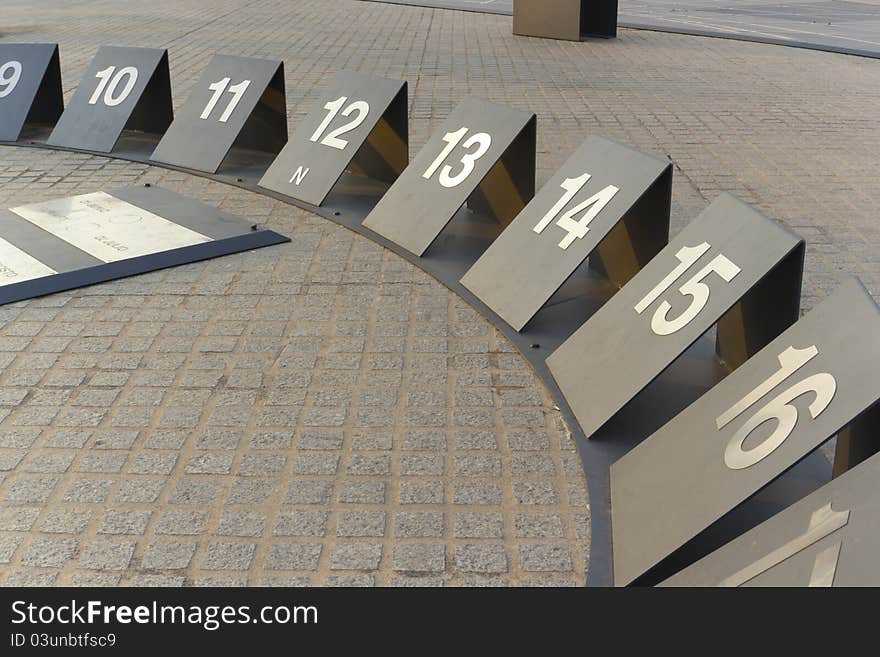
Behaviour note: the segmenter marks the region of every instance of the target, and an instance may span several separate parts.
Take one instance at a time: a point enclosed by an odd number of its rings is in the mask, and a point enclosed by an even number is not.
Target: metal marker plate
[[[407,82],[341,70],[322,94],[314,108],[299,125],[289,141],[259,182],[260,186],[315,205],[321,205],[339,178],[362,148],[370,148],[388,171],[379,178],[393,181],[405,168],[408,158],[407,99]]]
[[[671,191],[671,162],[635,150],[604,137],[592,136],[577,150],[485,252],[460,282],[516,330],[521,330],[588,256],[593,252],[626,215],[630,215],[615,244],[614,254],[606,259],[605,269],[621,269],[620,276],[611,276],[623,284],[653,257],[667,242]],[[659,186],[649,203],[641,204],[632,217],[634,206],[655,186]]]
[[[0,211],[0,304],[213,257],[288,241],[285,237],[268,230],[262,230],[241,218],[168,191],[152,187],[133,187],[44,202]]]
[[[469,96],[461,102],[429,140],[364,221],[363,225],[420,257],[424,253],[513,142],[535,119],[533,114]],[[521,199],[521,206],[528,202],[530,197]],[[515,189],[516,185],[507,185],[506,189]]]
[[[586,436],[590,436],[665,369],[794,250],[802,248],[802,240],[728,194],[723,194],[686,227],[650,262],[548,358],[546,362]]]
[[[611,471],[614,582],[620,586],[630,583],[793,466],[880,399],[880,310],[855,278],[843,283],[833,294],[712,389],[613,465]]]
[[[287,139],[283,65],[280,61],[221,55],[214,55],[185,103],[181,108],[152,155],[151,160],[215,174],[233,144],[255,150],[278,153]]]
[[[63,103],[58,48],[57,44],[0,44],[0,141],[17,141],[26,123],[37,123],[54,124],[63,111]]]
[[[4,239],[0,237],[0,285],[6,285],[21,282],[54,274],[57,272]]]
[[[211,241],[211,238],[167,220],[139,207],[121,200],[104,192],[98,192],[83,195],[12,208],[11,211],[44,230],[104,262],[112,262]]]
[[[113,150],[124,129],[161,134],[172,121],[172,108],[167,49],[101,46],[48,140],[49,145],[109,153]]]
[[[880,552],[880,467],[880,455],[875,455],[795,504],[665,581],[661,586],[880,586],[880,570],[877,566],[877,556]]]

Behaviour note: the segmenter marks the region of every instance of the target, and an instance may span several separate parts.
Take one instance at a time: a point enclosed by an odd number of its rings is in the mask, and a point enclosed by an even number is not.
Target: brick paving
[[[506,340],[455,296],[393,254],[320,218],[270,199],[184,174],[99,157],[4,147],[0,149],[0,203],[2,207],[128,184],[155,183],[232,211],[293,237],[291,243],[0,308],[0,583],[14,584],[232,585],[583,584],[589,546],[589,503],[578,459],[546,391]],[[808,239],[804,308],[825,297],[839,274],[858,274],[876,297],[880,291],[877,217],[880,69],[874,60],[766,45],[624,29],[615,41],[579,44],[512,37],[508,17],[359,2],[157,0],[151,3],[41,0],[4,5],[2,41],[60,41],[65,92],[69,96],[99,44],[169,47],[175,103],[180,105],[213,52],[284,59],[291,126],[310,108],[322,83],[341,67],[408,79],[413,151],[462,97],[470,93],[538,113],[538,179],[541,184],[587,134],[600,133],[675,161],[672,231],[677,231],[721,190],[734,193]]]

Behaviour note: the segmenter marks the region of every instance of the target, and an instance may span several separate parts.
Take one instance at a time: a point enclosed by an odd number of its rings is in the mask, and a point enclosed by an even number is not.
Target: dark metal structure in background
[[[64,109],[58,44],[0,44],[0,141],[16,141],[31,127],[44,128],[55,126]]]
[[[587,37],[616,38],[617,26],[617,0],[514,0],[513,13],[513,33],[518,35],[577,41]]]

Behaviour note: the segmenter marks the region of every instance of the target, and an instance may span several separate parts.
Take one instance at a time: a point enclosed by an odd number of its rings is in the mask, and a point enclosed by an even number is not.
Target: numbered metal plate
[[[588,139],[568,160],[486,251],[460,281],[517,331],[525,325],[588,257],[595,268],[604,272],[617,286],[622,286],[658,253],[668,241],[672,170],[671,162],[645,154],[603,137],[595,136]]]
[[[728,194],[721,195],[546,360],[547,364],[586,436],[591,437],[598,429],[716,323],[718,327],[717,352],[731,370],[793,323],[798,316],[803,256],[803,241]]]
[[[172,121],[172,104],[167,50],[162,49],[102,46],[96,54],[67,107],[48,140],[49,145],[109,153],[113,150],[124,130],[162,134]]]
[[[849,280],[818,306],[698,400],[613,465],[611,471],[614,583],[629,584],[740,504],[751,497],[875,404],[880,396],[880,310],[857,280]]]
[[[880,551],[880,455],[876,455],[792,506],[662,583],[663,586],[797,586],[826,587],[880,586],[880,570],[877,566],[877,558]]]
[[[505,227],[516,216],[534,195],[535,115],[469,96],[461,102],[365,219],[363,225],[411,252],[421,257],[465,202],[477,211],[492,215]]]
[[[63,110],[60,64],[57,44],[0,44],[0,141],[16,141],[20,136],[26,124],[54,125]]]
[[[283,63],[279,61],[220,55],[214,55],[185,103],[151,156],[151,160],[215,174],[233,146],[260,152],[278,153],[287,141],[286,106]]]
[[[321,205],[346,169],[391,184],[405,168],[408,160],[407,82],[346,71],[341,71],[321,96],[313,111],[303,120],[289,141],[259,182],[260,186],[315,205]]]
[[[6,303],[176,265],[288,241],[286,237],[269,230],[260,230],[243,219],[162,189],[137,187],[63,198],[0,211],[0,304]]]

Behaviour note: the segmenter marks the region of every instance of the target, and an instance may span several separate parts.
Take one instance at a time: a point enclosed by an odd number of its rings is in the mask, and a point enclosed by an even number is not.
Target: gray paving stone
[[[22,563],[29,566],[47,568],[60,567],[71,561],[75,556],[79,547],[79,541],[75,539],[36,539],[29,544],[25,550],[22,559]]]
[[[385,511],[341,511],[338,516],[336,535],[340,537],[382,537],[385,533]]]
[[[40,507],[20,506],[0,506],[0,531],[10,531],[25,532],[31,529],[40,513]]]
[[[200,478],[189,478],[180,480],[174,489],[169,500],[171,504],[194,505],[207,505],[213,503],[220,495],[222,488],[219,482],[207,480]]]
[[[399,512],[395,514],[395,536],[399,538],[435,538],[444,536],[445,515],[441,512],[414,511],[412,512]]]
[[[572,570],[573,564],[569,548],[565,545],[551,544],[523,544],[519,546],[520,567],[525,571],[535,572],[550,571],[567,572]]]
[[[475,573],[508,573],[508,560],[504,546],[500,544],[458,544],[455,549],[455,555],[457,566],[462,572]]]
[[[297,510],[283,510],[279,513],[274,532],[275,536],[306,536],[321,537],[325,535],[329,512],[318,510]]]
[[[339,461],[339,456],[334,454],[307,454],[298,456],[294,461],[293,466],[293,474],[308,475],[333,475],[337,472]]]
[[[7,502],[18,503],[37,503],[46,501],[53,491],[59,480],[59,477],[45,476],[23,476],[13,481],[8,487],[4,498]]]
[[[553,505],[557,503],[557,497],[555,488],[551,482],[543,481],[538,482],[518,482],[514,483],[514,493],[517,504],[526,505]]]
[[[141,567],[146,570],[177,570],[189,568],[198,545],[195,541],[167,541],[163,540],[152,542],[148,544],[141,563]]]
[[[230,570],[243,571],[248,570],[252,562],[256,548],[256,543],[234,542],[217,542],[209,545],[200,567],[207,570]]]
[[[400,487],[399,500],[401,504],[445,504],[445,485],[443,481],[423,480],[416,481],[404,481],[400,482]]]
[[[82,533],[90,523],[94,512],[90,509],[74,508],[67,508],[63,507],[50,509],[40,525],[40,531],[48,533],[77,534]]]
[[[459,505],[468,506],[472,505],[487,506],[499,506],[502,502],[501,487],[496,483],[472,482],[456,482],[454,486],[454,504]]]
[[[460,512],[455,514],[455,537],[467,539],[480,538],[502,538],[504,534],[502,514],[491,512]]]
[[[204,511],[186,510],[166,510],[161,512],[160,516],[155,528],[156,534],[185,535],[196,535],[201,533],[204,529],[208,519],[209,513]]]
[[[267,563],[267,569],[272,570],[296,570],[313,571],[317,569],[318,562],[322,549],[321,544],[274,543],[270,546]]]
[[[58,577],[58,572],[31,572],[15,571],[8,576],[4,584],[5,587],[49,587],[54,585]]]
[[[255,537],[262,537],[266,524],[266,517],[264,513],[253,511],[227,511],[222,514],[217,534],[228,536]]]
[[[145,588],[172,588],[183,587],[186,580],[184,576],[142,574],[137,574],[127,582],[127,586]]]
[[[114,479],[105,479],[79,478],[73,480],[68,487],[66,492],[62,499],[64,502],[83,503],[103,503],[107,501],[110,491],[116,482]]]
[[[284,501],[289,504],[320,504],[325,505],[329,504],[333,488],[333,483],[329,481],[319,480],[297,479],[291,483]]]
[[[424,544],[402,543],[396,545],[394,549],[394,560],[393,567],[395,571],[408,572],[427,572],[432,573],[443,572],[446,566],[445,553],[445,548],[443,544]]]
[[[383,554],[383,546],[379,544],[358,542],[356,543],[337,543],[333,549],[330,562],[330,569],[335,570],[377,570]]]
[[[386,485],[384,481],[343,481],[339,497],[339,501],[343,503],[360,504],[385,504],[385,497]]]
[[[6,564],[10,563],[16,551],[23,541],[23,537],[8,535],[0,535],[0,564]]]
[[[562,538],[564,534],[564,529],[562,520],[560,516],[556,514],[548,515],[524,514],[517,514],[515,518],[516,534],[519,537],[530,538]]]
[[[96,570],[124,570],[129,566],[136,543],[132,541],[100,540],[95,540],[84,544],[79,559],[79,567]]]
[[[147,525],[153,512],[151,510],[133,509],[111,509],[106,511],[102,519],[98,533],[103,534],[125,534],[140,535],[145,532]]]

